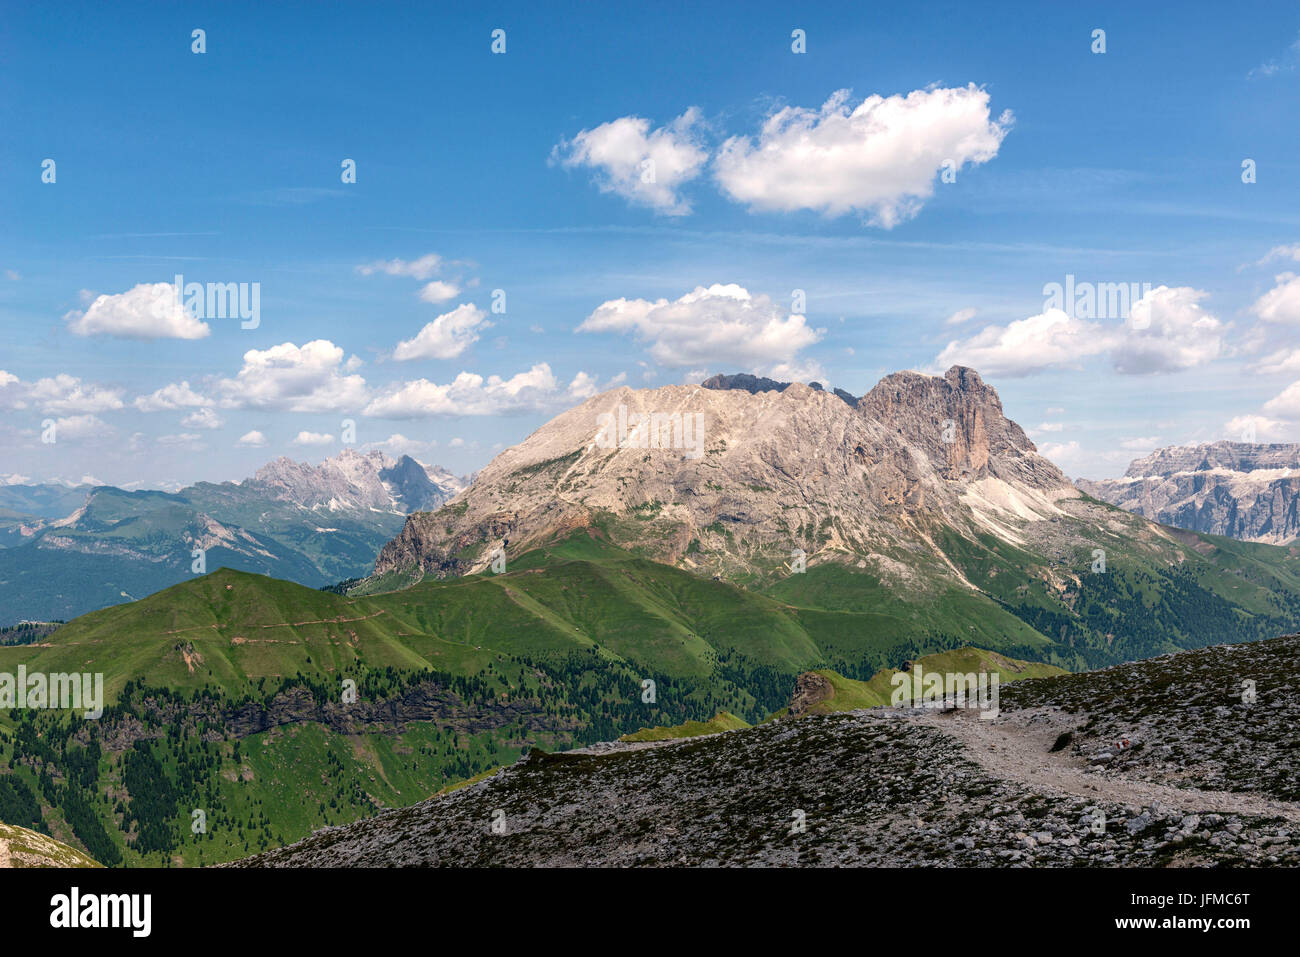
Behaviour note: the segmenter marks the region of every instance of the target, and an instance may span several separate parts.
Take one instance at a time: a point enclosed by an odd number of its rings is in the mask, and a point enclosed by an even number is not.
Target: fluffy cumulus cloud
[[[18,376],[0,368],[0,409],[7,410],[25,409],[27,404],[25,396],[26,388]]]
[[[299,432],[296,437],[292,440],[292,444],[296,446],[309,447],[318,447],[332,444],[334,441],[334,436],[330,434],[318,433],[303,430]]]
[[[692,107],[669,124],[652,130],[649,119],[633,116],[622,117],[581,132],[569,140],[562,140],[552,151],[552,161],[567,167],[586,167],[595,171],[596,182],[601,191],[613,193],[638,205],[646,206],[660,213],[675,216],[690,213],[690,203],[679,194],[682,186],[699,175],[708,160],[708,152],[701,142],[701,123],[698,109]]]
[[[203,407],[182,418],[180,424],[187,428],[218,429],[224,425],[224,421],[212,408]]]
[[[93,414],[82,414],[56,418],[55,423],[55,435],[56,441],[65,441],[69,440],[78,442],[107,436],[113,431],[109,425]]]
[[[1300,348],[1284,348],[1272,352],[1257,362],[1254,366],[1254,371],[1266,375],[1296,373],[1300,373]]]
[[[124,293],[96,296],[86,309],[69,312],[65,317],[71,332],[83,336],[105,335],[122,338],[148,340],[164,338],[199,339],[210,335],[210,327],[184,309],[173,284],[163,283],[139,284]]]
[[[395,456],[408,455],[414,455],[428,451],[437,446],[436,440],[424,441],[410,438],[400,433],[393,433],[388,438],[381,441],[370,443],[371,446]]]
[[[604,302],[577,327],[580,333],[629,333],[645,344],[651,357],[661,365],[674,367],[730,365],[748,370],[774,371],[778,366],[790,367],[799,351],[821,339],[823,331],[808,327],[804,315],[791,314],[764,295],[753,295],[737,284],[716,284],[698,288],[675,300],[616,299]]]
[[[1224,434],[1229,441],[1250,442],[1264,442],[1281,441],[1288,437],[1289,428],[1286,422],[1260,415],[1241,415],[1228,420],[1224,426]]]
[[[433,304],[439,304],[451,300],[461,293],[461,287],[453,282],[436,280],[427,283],[420,291],[419,297],[422,301]]]
[[[261,448],[268,446],[268,441],[263,433],[257,430],[251,430],[243,435],[237,440],[236,445],[240,447]]]
[[[92,414],[124,408],[122,389],[85,382],[79,378],[68,374],[59,374],[34,381],[24,381],[14,374],[0,369],[0,410],[20,410],[34,408],[43,413],[58,415]]]
[[[1192,288],[1159,286],[1145,294],[1132,305],[1122,333],[1112,350],[1112,361],[1117,372],[1129,374],[1144,374],[1180,371],[1200,366],[1224,354],[1224,323],[1203,310],[1200,303],[1209,294]]]
[[[96,413],[121,409],[124,404],[122,398],[123,390],[84,382],[79,378],[65,374],[59,374],[53,377],[43,378],[29,385],[26,390],[26,400],[43,412],[59,415],[72,415],[84,413]]]
[[[1078,367],[1085,358],[1107,354],[1116,372],[1127,374],[1152,374],[1181,371],[1203,365],[1225,354],[1224,323],[1203,310],[1200,303],[1208,294],[1192,288],[1159,286],[1146,293],[1133,305],[1121,326],[1077,318],[1057,308],[1048,308],[1044,313],[1002,326],[992,325],[965,339],[950,341],[933,363],[939,369],[955,364],[970,366],[987,375],[1008,377],[1025,376],[1051,368]]]
[[[1075,318],[1058,309],[1048,309],[1044,313],[1002,326],[990,325],[968,339],[951,341],[936,359],[935,366],[946,368],[954,364],[969,366],[988,376],[1014,377],[1027,375],[1051,367],[1077,364],[1080,359],[1105,351],[1108,346],[1099,324]]]
[[[166,411],[189,407],[211,406],[211,400],[193,390],[187,380],[179,383],[171,383],[146,396],[137,397],[132,403],[139,410],[145,412]]]
[[[344,360],[344,350],[328,340],[313,340],[301,346],[288,342],[263,350],[249,350],[244,354],[242,367],[234,378],[220,380],[218,384],[223,407],[246,407],[297,412],[349,411],[361,407],[367,399],[366,383],[360,375],[349,374],[360,361]]]
[[[731,137],[724,142],[714,163],[717,181],[727,196],[756,210],[775,211],[815,210],[833,216],[854,212],[887,229],[915,215],[933,194],[935,180],[947,163],[955,172],[968,164],[983,164],[996,156],[1013,120],[1009,111],[991,119],[988,93],[972,84],[963,88],[917,90],[905,95],[871,96],[854,106],[848,89],[836,92],[818,109],[785,106],[766,119],[757,138]]]
[[[1276,416],[1293,421],[1300,421],[1300,380],[1289,386],[1280,394],[1264,404],[1263,411],[1271,416]]]
[[[479,339],[479,330],[491,327],[484,311],[470,304],[461,304],[450,312],[439,316],[424,326],[414,338],[400,342],[394,350],[393,357],[398,360],[427,359],[449,359],[458,356]]]
[[[1275,277],[1276,285],[1257,300],[1251,307],[1251,312],[1265,323],[1284,325],[1300,325],[1300,275],[1287,272]]]
[[[538,363],[526,372],[521,372],[507,379],[494,375],[485,379],[477,374],[462,371],[451,383],[439,384],[423,379],[396,384],[372,400],[364,410],[367,416],[398,419],[434,416],[472,416],[505,414],[554,409],[557,405],[584,397],[577,394],[589,390],[591,377],[581,373],[564,390],[547,363]]]

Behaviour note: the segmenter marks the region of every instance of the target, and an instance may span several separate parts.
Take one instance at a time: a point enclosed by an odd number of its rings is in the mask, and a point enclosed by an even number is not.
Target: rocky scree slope
[[[1291,800],[1291,784],[1273,784],[1276,763],[1293,750],[1300,635],[1268,642],[1204,649],[1092,673],[1018,682],[1001,695],[1003,735],[1046,723],[1051,734],[1032,736],[1045,760],[1059,761],[1085,782],[1080,794],[977,755],[933,710],[883,708],[777,721],[763,726],[679,741],[606,746],[559,754],[536,752],[475,785],[355,824],[320,831],[299,843],[241,861],[234,866],[554,866],[558,865],[1213,866],[1294,866],[1300,863],[1300,806]],[[1269,676],[1253,705],[1233,704],[1241,675]],[[1223,784],[1242,794],[1241,811],[1201,786]],[[1096,753],[1113,734],[1123,735],[1128,747],[1105,746],[1106,761]],[[1177,787],[1157,792],[1142,787],[1149,780],[1173,781]],[[1142,802],[1149,793],[1173,794],[1177,800]],[[982,729],[984,719],[961,716]]]

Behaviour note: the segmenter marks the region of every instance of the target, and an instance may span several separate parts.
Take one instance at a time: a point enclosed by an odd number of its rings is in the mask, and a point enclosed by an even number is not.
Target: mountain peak
[[[623,388],[600,394],[563,413],[488,464],[457,502],[457,511],[415,515],[376,561],[376,573],[417,565],[434,576],[458,575],[486,566],[492,551],[507,541],[513,551],[583,528],[597,528],[616,543],[643,549],[658,559],[698,570],[720,571],[788,557],[797,546],[828,561],[864,563],[915,539],[918,521],[1006,530],[988,515],[1005,512],[1009,521],[1054,514],[1056,498],[1079,496],[1062,472],[1041,456],[1019,426],[1005,418],[998,395],[972,370],[955,366],[944,378],[903,371],[887,377],[854,405],[818,387],[742,374],[714,377],[700,386],[678,385],[647,389]]]

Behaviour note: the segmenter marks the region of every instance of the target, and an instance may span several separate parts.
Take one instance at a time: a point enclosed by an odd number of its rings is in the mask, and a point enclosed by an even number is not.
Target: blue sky
[[[315,460],[340,450],[345,419],[355,422],[355,440],[469,472],[576,400],[614,384],[652,387],[740,369],[821,381],[860,394],[890,371],[971,364],[999,389],[1006,409],[1071,476],[1107,477],[1156,446],[1226,438],[1300,442],[1300,154],[1300,5],[1244,4],[897,4],[594,5],[176,4],[61,5],[59,13],[7,3],[0,36],[0,481],[75,479],[142,485],[242,478],[276,454]],[[259,284],[259,323],[171,312],[151,291],[179,273],[189,282]],[[1047,307],[1045,285],[1134,283],[1133,307],[1113,316]],[[206,53],[192,53],[192,30],[205,30]],[[343,160],[356,161],[356,183],[341,182]],[[792,52],[792,30],[806,31],[806,53]],[[492,30],[505,30],[505,53],[492,53]],[[793,290],[804,291],[806,313],[793,315]],[[1105,29],[1105,53],[1093,53],[1093,30]],[[56,442],[40,441],[45,422],[56,422]],[[44,160],[54,159],[55,182],[42,182]],[[505,291],[505,312],[492,312],[494,290]]]

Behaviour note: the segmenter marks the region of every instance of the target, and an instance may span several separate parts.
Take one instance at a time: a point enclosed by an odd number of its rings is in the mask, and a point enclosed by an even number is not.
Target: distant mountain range
[[[175,492],[129,491],[110,486],[0,485],[0,627],[22,620],[69,619],[90,610],[142,597],[193,575],[194,549],[203,549],[208,570],[223,566],[259,572],[318,587],[366,573],[379,547],[400,528],[407,513],[436,507],[463,489],[465,482],[444,469],[424,465],[410,457],[347,449],[315,466],[279,457],[242,483],[199,483]]]
[[[1253,444],[1223,441],[1201,445],[1166,447],[1133,461],[1122,478],[1096,481],[1078,480],[1075,484],[1089,495],[1167,525],[1255,542],[1286,545],[1300,539],[1300,444]]]

